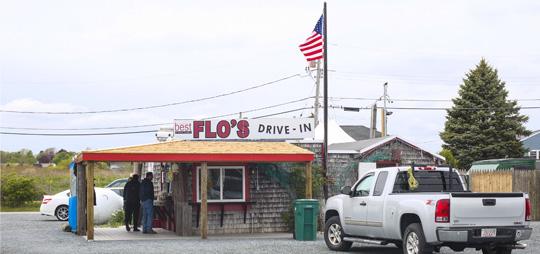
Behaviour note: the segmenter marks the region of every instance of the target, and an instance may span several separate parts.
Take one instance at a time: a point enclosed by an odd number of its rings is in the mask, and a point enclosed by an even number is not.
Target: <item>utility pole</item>
[[[370,138],[376,138],[376,134],[377,116],[377,107],[376,103],[374,103],[371,109],[371,114],[370,131]]]
[[[320,65],[321,61],[319,58],[316,63],[316,91],[315,98],[314,111],[315,127],[317,127],[319,123],[319,116],[320,100],[319,102],[320,96],[320,83],[321,73],[321,69]]]
[[[383,137],[387,136],[387,114],[388,116],[387,107],[387,102],[388,98],[387,91],[388,82],[385,82],[383,86],[384,86],[383,103],[382,115],[381,124],[382,137]]]

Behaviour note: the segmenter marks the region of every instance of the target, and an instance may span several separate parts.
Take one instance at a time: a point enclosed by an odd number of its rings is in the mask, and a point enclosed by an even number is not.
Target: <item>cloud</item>
[[[4,110],[15,111],[41,111],[57,112],[80,111],[86,108],[67,103],[49,103],[30,98],[22,98],[20,99],[16,99],[9,102],[3,105],[0,105],[0,109]]]

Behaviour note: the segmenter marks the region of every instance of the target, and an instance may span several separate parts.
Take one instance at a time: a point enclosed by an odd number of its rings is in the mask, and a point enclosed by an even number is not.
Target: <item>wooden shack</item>
[[[93,204],[94,197],[92,192],[95,162],[132,162],[141,165],[145,163],[154,163],[160,166],[160,181],[165,184],[158,189],[158,195],[164,194],[165,198],[155,201],[156,225],[173,231],[182,236],[198,234],[205,240],[209,234],[283,231],[287,229],[280,220],[282,211],[286,210],[291,201],[285,190],[268,179],[261,164],[274,163],[298,163],[304,165],[306,177],[306,198],[312,197],[312,162],[315,154],[307,150],[285,142],[239,142],[217,141],[172,141],[155,144],[88,151],[82,152],[77,159],[77,194],[78,198],[77,217],[77,231],[79,235],[86,235],[88,240],[94,239]],[[140,174],[144,167],[140,166],[136,168]],[[254,220],[258,223],[254,227]]]

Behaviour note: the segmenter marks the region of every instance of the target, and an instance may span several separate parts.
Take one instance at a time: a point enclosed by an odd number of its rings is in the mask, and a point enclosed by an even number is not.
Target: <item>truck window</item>
[[[384,189],[385,184],[387,179],[388,173],[387,171],[383,171],[378,174],[377,180],[375,184],[373,195],[374,196],[380,196],[382,193]]]
[[[397,174],[395,183],[393,189],[393,193],[414,192],[444,192],[449,191],[456,192],[460,192],[464,191],[464,190],[458,175],[456,172],[452,172],[452,178],[449,177],[449,172],[445,171],[415,171],[414,176],[419,184],[417,189],[413,190],[409,190],[408,177],[407,172],[400,172]]]
[[[371,173],[365,177],[357,184],[355,188],[352,196],[354,197],[361,196],[369,196],[370,191],[373,184],[374,176],[375,175]]]

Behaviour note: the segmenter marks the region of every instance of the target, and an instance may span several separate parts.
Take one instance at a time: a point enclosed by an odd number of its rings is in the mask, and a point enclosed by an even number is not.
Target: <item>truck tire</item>
[[[418,254],[433,253],[433,247],[426,243],[421,224],[417,223],[412,223],[407,226],[403,235],[403,254]]]
[[[345,251],[350,249],[352,245],[352,242],[344,241],[343,239],[345,235],[338,216],[333,216],[325,223],[325,227],[324,236],[325,242],[328,248],[335,251]]]
[[[512,250],[511,248],[501,247],[493,247],[489,248],[482,248],[482,253],[485,254],[511,254]]]

